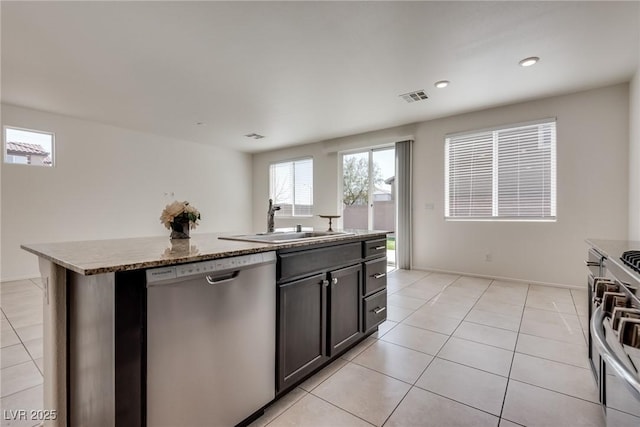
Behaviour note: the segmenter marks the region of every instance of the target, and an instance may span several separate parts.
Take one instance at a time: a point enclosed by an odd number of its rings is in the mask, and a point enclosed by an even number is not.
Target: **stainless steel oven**
[[[590,286],[589,290],[590,306],[589,356],[592,363],[592,367],[600,392],[600,398],[606,417],[607,427],[640,427],[640,300],[637,293],[640,276],[624,265],[619,258],[602,257],[600,276],[589,275]]]
[[[603,286],[604,282],[610,280],[604,277],[604,261],[606,257],[591,247],[588,252],[588,256],[585,262],[588,269],[588,294],[589,304],[588,309],[589,320],[593,319],[593,314],[602,297]],[[595,347],[595,344],[592,339],[591,334],[588,334],[588,357],[598,388],[600,387],[600,381],[601,359]],[[602,395],[600,399],[602,402]]]

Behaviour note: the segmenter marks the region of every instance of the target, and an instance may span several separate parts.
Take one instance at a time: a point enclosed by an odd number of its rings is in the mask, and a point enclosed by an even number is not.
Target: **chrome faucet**
[[[274,218],[275,212],[281,209],[281,207],[273,204],[273,199],[269,199],[269,208],[267,214],[267,232],[270,233],[274,232],[275,226]]]

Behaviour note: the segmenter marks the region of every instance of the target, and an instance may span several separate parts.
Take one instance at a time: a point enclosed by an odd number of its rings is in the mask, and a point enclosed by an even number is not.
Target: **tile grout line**
[[[365,366],[353,361],[360,354],[370,347],[376,343],[372,343],[372,344],[368,346],[351,360],[342,359],[346,361],[346,362],[342,367],[325,379],[311,390],[307,392],[315,397],[320,399],[343,411],[348,413],[368,423],[369,424],[376,425],[344,408],[338,406],[320,396],[313,393],[313,390],[316,390],[319,386],[330,378],[349,364],[351,363],[358,366],[385,376],[390,378],[404,383],[410,386],[405,394],[396,406],[391,412],[389,416],[390,417],[398,406],[406,396],[411,389],[411,384],[407,382],[378,371],[372,368]],[[382,424],[383,425],[388,420],[388,416]],[[287,408],[288,411],[291,407]],[[301,399],[298,399],[297,403]],[[283,414],[279,414],[279,416]]]
[[[584,328],[581,321],[580,320],[580,316],[576,303],[573,292],[570,291],[571,298],[573,303],[576,314],[578,317],[578,323],[580,324],[585,342],[588,346],[589,339],[588,341],[588,334],[589,322],[588,315],[587,318],[587,332],[585,332]],[[588,295],[587,297],[587,304],[590,304],[590,301],[588,301]]]
[[[339,407],[317,395],[312,392],[314,390],[336,373],[341,370],[350,363],[372,371],[408,385],[410,386],[407,391],[399,401],[381,425],[384,426],[411,390],[424,372],[436,357],[427,353],[421,352],[417,350],[391,343],[387,341],[381,340],[382,337],[373,338],[378,341],[383,341],[386,343],[399,346],[406,349],[416,351],[429,356],[432,356],[432,360],[427,365],[422,372],[417,378],[415,382],[412,384],[400,379],[394,377],[385,373],[380,372],[372,368],[360,364],[354,361],[359,355],[374,344],[373,343],[354,356],[351,360],[344,359],[347,363],[337,371],[317,385],[313,390],[308,392],[310,394],[360,419],[362,418],[357,415],[350,412],[343,408]],[[403,289],[427,277],[433,273],[429,273],[421,278],[410,283],[401,289]],[[394,323],[397,323],[383,335],[384,336],[403,321],[406,317]],[[411,310],[414,312],[431,300],[432,298],[428,299],[421,305],[417,308]],[[369,424],[371,424],[369,421],[362,419]],[[404,326],[410,326],[409,324]]]
[[[28,387],[25,389],[19,390],[5,396],[2,396],[1,399],[5,399],[12,396],[16,395],[16,394],[31,390],[36,388],[39,387],[43,386],[43,384],[39,384],[37,385]]]
[[[270,420],[265,424],[264,425],[265,427],[269,425],[275,421],[277,419],[287,412],[296,404],[310,393],[310,392],[300,388],[299,385],[291,390],[287,392],[287,394],[292,392],[296,389],[295,388],[299,388],[304,392],[299,398],[294,400],[291,404]],[[258,418],[252,422],[252,424],[259,420],[261,418]],[[277,403],[277,401],[273,403]]]
[[[358,415],[351,412],[344,408],[340,407],[333,403],[329,401],[328,401],[322,397],[310,392],[307,393],[310,394],[316,398],[317,398],[344,412],[345,412],[373,426],[375,426],[376,425]],[[295,403],[297,403],[302,399],[300,399]],[[352,362],[347,362],[350,363]]]
[[[438,355],[454,335],[469,314],[485,294],[489,288],[493,285],[496,280],[492,280],[484,291],[479,296],[474,304],[469,310],[465,316],[460,322],[456,328],[445,342],[438,352]],[[493,372],[490,372],[480,368],[471,366],[444,358],[440,358],[443,360],[446,360],[452,363],[454,363],[484,372],[505,378],[503,375],[500,375]],[[517,336],[516,338],[516,344],[514,344],[514,348],[512,352],[512,364],[515,353],[515,347],[517,344]],[[497,415],[498,421],[498,425],[501,418],[502,411],[502,407],[501,408],[500,413],[501,414]],[[483,410],[466,404],[465,405],[481,411],[487,412]],[[509,373],[506,378],[507,380],[507,386],[508,384],[511,367],[510,365]],[[521,319],[524,313],[524,305],[523,307],[521,317]],[[477,343],[478,344],[489,345],[484,343]],[[457,338],[465,340],[464,338],[455,337]],[[474,342],[476,341],[467,340],[466,341]],[[527,283],[527,294],[528,292],[528,285]],[[506,386],[505,388],[505,397],[506,395]],[[456,401],[448,397],[447,398],[454,401]],[[504,405],[504,396],[502,405]],[[492,416],[496,416],[495,414],[491,414]],[[486,325],[479,324],[485,326],[492,326]],[[500,349],[507,351],[509,351],[501,348]],[[526,296],[525,298],[525,305],[526,303]],[[490,346],[496,348],[500,347]],[[496,329],[501,329],[500,327]]]
[[[590,403],[595,405],[599,405],[599,403],[594,402],[590,400],[563,392],[555,390],[549,388],[534,384],[524,381],[510,378],[510,380],[512,380],[519,383],[525,384],[529,386],[537,388],[565,396],[585,402]]]
[[[495,415],[469,405],[446,396],[441,395],[432,391],[424,389],[416,385],[419,380],[437,357],[437,356],[442,350],[453,336],[455,332],[460,326],[466,317],[466,314],[459,322],[457,327],[455,328],[442,345],[436,354],[423,370],[416,380],[407,392],[387,418],[383,424],[384,426],[408,394],[413,388],[417,388],[423,391],[437,395],[441,397],[463,405],[486,413],[495,416]],[[447,285],[439,292],[427,301],[427,303],[443,292],[446,288],[465,276],[460,276]],[[495,280],[492,280],[482,293],[476,298],[476,301],[467,312],[467,315],[477,303],[481,297]],[[415,327],[420,329],[427,330],[423,328]],[[456,364],[458,362],[449,361]],[[408,327],[413,325],[404,325]],[[500,418],[497,417],[499,423]],[[435,330],[430,332],[436,332]],[[459,364],[465,366],[467,365]],[[439,333],[445,335],[445,334]]]
[[[569,363],[548,358],[530,354],[517,351],[516,352],[516,353],[522,355],[543,360],[560,364],[570,367],[587,370],[591,371],[590,370],[590,368],[586,368],[581,366],[574,365]]]
[[[527,283],[527,292],[525,297],[524,304],[517,333],[516,340],[514,347],[513,353],[508,375],[507,382],[504,393],[499,417],[501,421],[504,410],[504,406],[506,402],[506,397],[508,392],[509,386],[511,379],[511,374],[515,357],[518,341],[520,337],[520,331],[522,327],[522,322],[523,322],[526,304],[529,294],[530,285]]]
[[[17,331],[12,322],[7,315],[4,309],[0,305],[0,309],[5,317],[7,322],[18,339],[20,344],[28,355],[31,363],[33,363],[43,379],[44,376],[43,371],[36,362],[31,352],[20,335]],[[33,282],[31,283],[42,292],[42,289],[38,287]],[[11,366],[16,366],[20,364],[18,364]],[[25,390],[21,390],[17,392],[24,391]],[[31,324],[27,326],[32,326]],[[26,361],[22,363],[27,363]],[[43,356],[44,359],[44,353]]]
[[[427,365],[417,377],[413,384],[412,384],[404,395],[390,413],[382,424],[384,426],[402,403],[406,397],[410,392],[414,388],[420,388],[415,385],[433,362],[437,356],[434,355]],[[436,294],[426,301],[421,307],[425,305],[439,294]],[[457,276],[459,277],[450,283],[453,283],[461,278],[463,276]],[[443,345],[444,346],[450,337],[450,334],[449,336]],[[403,322],[402,321],[397,323],[399,324]],[[404,325],[407,326],[412,326],[410,325]],[[415,312],[417,310],[417,309],[413,311]],[[422,354],[427,354],[426,352]],[[426,277],[429,275],[425,276]],[[431,331],[434,332],[436,331]]]

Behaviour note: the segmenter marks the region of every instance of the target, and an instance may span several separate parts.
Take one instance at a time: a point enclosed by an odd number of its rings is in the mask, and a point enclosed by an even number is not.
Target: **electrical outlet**
[[[487,262],[491,262],[492,260],[492,254],[490,253],[486,253],[485,256],[485,261]]]
[[[428,210],[433,210],[434,208],[434,203],[430,202],[432,203],[425,203],[425,209]]]

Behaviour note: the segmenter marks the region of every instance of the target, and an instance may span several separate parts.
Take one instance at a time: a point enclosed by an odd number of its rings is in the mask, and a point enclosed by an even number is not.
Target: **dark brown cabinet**
[[[328,355],[333,356],[357,341],[360,337],[361,333],[361,321],[360,306],[362,279],[362,269],[360,264],[353,266],[330,272],[328,275],[330,284],[329,297],[329,342]]]
[[[367,259],[377,257],[386,256],[386,238],[379,239],[371,240],[363,242],[363,258]]]
[[[386,318],[386,258],[381,246],[386,250],[385,239],[377,239],[369,241],[363,240],[337,244],[323,244],[302,249],[296,248],[278,250],[277,281],[277,394],[281,395],[292,387],[374,331]]]
[[[386,275],[387,261],[386,257],[384,257],[369,261],[364,263],[365,278],[363,291],[363,295],[368,295],[386,288]]]
[[[378,239],[363,242],[363,256],[366,260],[363,264],[364,268],[362,309],[363,313],[362,328],[363,335],[366,335],[376,330],[379,324],[385,321],[387,316],[387,276],[386,239]]]
[[[384,290],[365,298],[363,303],[364,321],[363,329],[365,334],[375,330],[379,324],[386,320],[387,300],[387,295],[386,290]]]
[[[322,365],[326,358],[326,316],[327,284],[326,275],[322,273],[303,279],[279,285],[277,302],[278,318],[277,340],[278,362],[278,390],[282,390],[295,383],[306,375]]]

